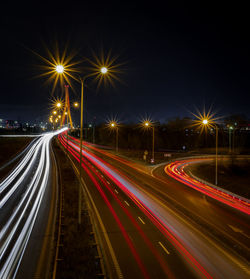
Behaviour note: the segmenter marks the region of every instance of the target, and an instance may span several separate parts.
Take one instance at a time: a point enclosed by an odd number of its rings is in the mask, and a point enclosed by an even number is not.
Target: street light
[[[205,131],[206,132],[210,129],[212,128],[215,129],[216,136],[216,140],[215,161],[215,185],[219,184],[218,183],[218,126],[216,122],[216,120],[220,119],[220,117],[215,117],[215,113],[211,112],[211,107],[208,112],[205,111],[205,107],[203,112],[201,112],[197,110],[197,114],[192,113],[195,117],[196,119],[192,121],[194,122],[193,126],[197,126],[201,131],[201,132]]]
[[[73,104],[75,108],[76,106],[76,108],[79,107],[79,103],[78,102],[74,102]]]
[[[56,65],[56,69],[57,73],[58,73],[60,74],[64,72],[64,68],[63,65],[59,64],[60,65]]]
[[[109,125],[111,129],[115,129],[116,131],[116,153],[118,153],[118,123],[114,121],[110,121],[112,122],[109,122]]]
[[[61,102],[57,102],[56,105],[57,108],[60,109],[62,108],[62,103]]]
[[[79,170],[79,181],[80,179],[79,188],[79,194],[78,213],[78,224],[81,224],[81,188],[82,170],[82,150],[83,132],[83,104],[84,90],[84,86],[86,78],[90,77],[94,75],[93,73],[92,73],[85,76],[79,78],[79,80],[81,84],[81,98],[80,105],[81,109],[80,120],[80,151]],[[101,67],[99,70],[99,74],[104,75],[108,72],[108,69],[105,67]]]
[[[154,125],[149,121],[144,121],[143,124],[144,127],[147,128],[152,128],[152,157],[151,162],[154,163],[154,150],[155,140]]]
[[[215,128],[216,134],[216,142],[215,159],[215,185],[219,184],[218,183],[218,127],[214,120],[215,119],[209,118],[202,118],[197,121],[197,120],[195,121],[199,122],[200,120],[200,125],[203,125],[204,130],[206,130],[211,127]]]
[[[229,131],[229,153],[233,152],[232,151],[232,136],[231,138],[232,134],[232,130],[234,133],[233,129],[234,131],[234,127],[232,126],[230,126],[228,127]]]
[[[108,70],[106,67],[102,67],[100,71],[101,71],[102,74],[106,74]]]

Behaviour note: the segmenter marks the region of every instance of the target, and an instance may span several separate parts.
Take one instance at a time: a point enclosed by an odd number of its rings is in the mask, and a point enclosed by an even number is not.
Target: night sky
[[[212,106],[219,115],[242,113],[250,117],[250,90],[249,19],[247,6],[234,6],[230,4],[220,5],[208,1],[201,4],[184,4],[179,1],[152,1],[148,4],[144,2],[123,3],[107,1],[90,3],[82,1],[77,2],[69,1],[65,4],[59,2],[53,6],[35,0],[33,7],[22,4],[7,7],[1,11],[1,83],[0,118],[24,121],[41,121],[47,119],[52,87],[44,84],[45,78],[33,79],[39,72],[37,66],[43,63],[31,53],[28,48],[46,56],[45,44],[52,52],[56,41],[62,50],[68,41],[69,51],[77,51],[76,59],[85,56],[91,58],[91,48],[97,55],[102,48],[105,53],[111,49],[113,55],[119,55],[118,62],[127,62],[122,67],[123,73],[120,77],[124,83],[116,83],[115,88],[101,86],[97,92],[95,84],[90,81],[85,91],[86,97],[87,117],[90,122],[95,116],[99,122],[116,115],[122,121],[136,121],[147,115],[162,122],[178,116],[190,116],[189,110],[194,111],[196,107],[200,108]],[[71,91],[71,100],[79,99],[80,85],[75,84],[76,94]],[[54,95],[60,95],[58,87]],[[164,2],[169,3],[163,7]]]

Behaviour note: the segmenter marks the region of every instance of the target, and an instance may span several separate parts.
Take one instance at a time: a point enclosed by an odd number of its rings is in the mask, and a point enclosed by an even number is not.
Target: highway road
[[[99,231],[101,231],[104,254],[108,259],[107,264],[109,272],[116,278],[249,278],[250,274],[249,258],[249,215],[222,203],[168,176],[164,170],[164,165],[158,167],[151,171],[136,163],[122,158],[88,143],[84,143],[84,159],[82,166],[85,170],[84,180],[86,189],[96,216],[99,221]],[[68,143],[66,137],[60,136],[59,138],[64,147],[68,147],[69,152],[74,158],[73,162],[77,169],[79,162],[79,140],[69,137]]]
[[[56,193],[57,189],[56,180],[56,166],[50,144],[53,137],[66,129],[51,133],[47,133],[36,138],[32,142],[22,155],[22,157],[13,170],[0,184],[0,278],[47,278],[49,269],[51,244],[53,237],[54,221],[56,209]]]

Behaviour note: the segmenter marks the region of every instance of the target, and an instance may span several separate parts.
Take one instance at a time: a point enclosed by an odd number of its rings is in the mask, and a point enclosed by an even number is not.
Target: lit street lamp
[[[201,120],[201,125],[204,125],[206,129],[206,126],[210,127],[214,127],[216,132],[216,142],[215,159],[215,185],[219,184],[218,183],[218,127],[217,125],[212,119],[210,120],[206,118],[202,119]]]
[[[62,108],[62,103],[61,102],[57,102],[56,105],[57,108],[60,109]]]
[[[79,78],[79,80],[81,84],[81,98],[80,105],[81,109],[80,120],[80,151],[79,170],[79,177],[80,181],[79,186],[79,195],[78,212],[78,223],[81,224],[81,188],[82,170],[82,150],[83,132],[83,104],[84,90],[84,86],[86,78],[87,78],[94,75],[92,74],[90,74],[83,77]],[[108,71],[109,70],[105,67],[101,67],[100,72],[100,74],[105,75]]]
[[[147,121],[146,121],[143,123],[144,127],[148,128],[152,128],[152,157],[151,162],[154,163],[154,151],[155,139],[154,126],[151,122]]]
[[[74,107],[78,108],[79,107],[79,103],[77,102],[75,102],[73,103]]]
[[[104,79],[105,74],[106,76],[107,74],[108,81],[112,83],[111,77],[115,77],[113,73],[117,72],[116,68],[117,67],[112,65],[115,60],[110,61],[110,58],[107,58],[105,62],[106,65],[112,66],[112,68],[108,76],[107,73],[109,68],[102,65],[100,65],[98,58],[96,62],[96,63],[92,61],[88,61],[92,64],[94,71],[90,74],[88,74],[78,79],[74,77],[74,75],[70,72],[76,72],[78,71],[70,68],[72,67],[65,65],[64,67],[63,62],[58,62],[60,63],[56,64],[54,69],[57,74],[59,74],[70,84],[68,77],[70,77],[76,80],[81,83],[81,98],[80,105],[81,109],[80,116],[80,149],[79,172],[79,194],[78,217],[78,223],[81,224],[81,192],[82,170],[82,152],[83,130],[83,106],[84,86],[86,78],[96,76],[96,80],[99,79],[99,81],[98,85]],[[78,108],[79,104],[78,106],[75,102],[74,106]],[[63,80],[61,77],[61,81]]]
[[[233,126],[229,126],[228,128],[229,132],[229,153],[233,152],[232,151],[232,130],[234,133],[233,129],[234,131],[234,127]]]
[[[118,123],[114,121],[111,121],[109,124],[109,125],[111,129],[115,129],[116,131],[116,153],[118,153]]]
[[[64,68],[63,65],[59,64],[60,65],[56,65],[56,71],[60,74],[64,72]]]
[[[108,70],[106,67],[102,67],[100,70],[102,74],[106,74]]]

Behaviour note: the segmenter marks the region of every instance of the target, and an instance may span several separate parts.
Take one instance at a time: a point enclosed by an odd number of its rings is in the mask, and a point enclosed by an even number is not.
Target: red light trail
[[[204,268],[190,253],[181,243],[179,238],[170,227],[167,226],[166,222],[160,219],[159,215],[155,214],[150,208],[150,205],[146,205],[142,197],[140,197],[140,193],[131,187],[129,180],[124,179],[125,175],[122,174],[112,166],[98,157],[94,154],[88,151],[84,150],[83,155],[102,171],[108,177],[123,191],[152,222],[174,246],[186,260],[196,271],[201,276],[205,278],[212,278],[208,272]],[[70,140],[68,142],[68,149],[71,154],[79,161],[78,157],[79,155],[79,146],[78,146]],[[64,147],[67,148],[67,143],[66,139],[61,136],[58,137]],[[132,253],[139,264],[137,257],[136,259],[136,254]],[[75,141],[75,137],[71,139]],[[142,271],[144,275],[144,272],[141,266]],[[87,166],[81,165],[85,168]],[[132,247],[129,248],[134,251]],[[113,215],[117,221],[116,217]],[[124,234],[125,240],[126,238]]]
[[[167,165],[165,168],[165,172],[170,176],[184,184],[196,190],[201,192],[206,195],[221,202],[225,204],[241,211],[249,215],[250,213],[250,201],[244,198],[242,198],[232,193],[226,191],[222,189],[215,186],[214,187],[201,182],[195,179],[187,174],[184,169],[187,166],[192,163],[200,162],[204,160],[209,160],[207,159],[187,159],[189,160],[176,161]]]

